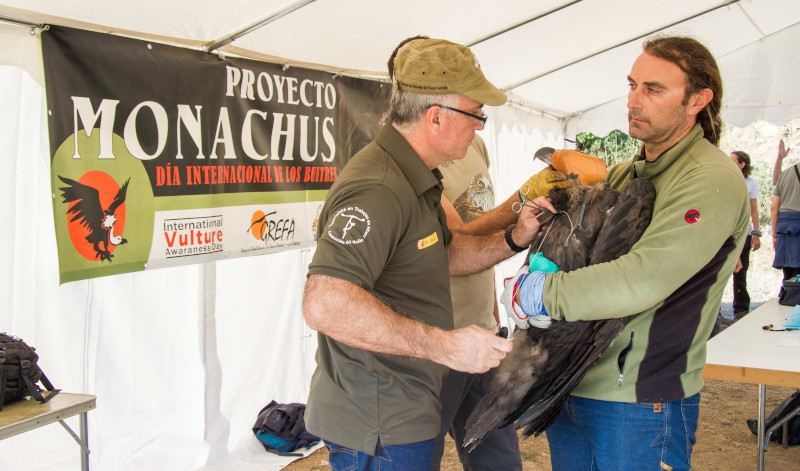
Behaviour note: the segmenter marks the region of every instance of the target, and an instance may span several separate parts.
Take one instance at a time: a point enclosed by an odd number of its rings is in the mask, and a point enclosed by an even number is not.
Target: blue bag
[[[787,318],[784,323],[784,328],[800,328],[800,305],[795,305],[789,316]]]
[[[272,401],[260,411],[257,419],[252,429],[254,434],[268,452],[274,453],[283,456],[302,456],[302,453],[292,453],[298,449],[312,446],[319,442],[320,438],[306,431],[304,420],[305,404],[296,403],[282,404]]]

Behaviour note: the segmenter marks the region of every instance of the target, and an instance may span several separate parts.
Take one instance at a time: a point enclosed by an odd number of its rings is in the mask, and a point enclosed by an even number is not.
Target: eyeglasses
[[[437,106],[441,108],[446,109],[468,116],[475,119],[479,121],[482,127],[484,127],[488,118],[487,114],[478,115],[467,112],[462,110],[447,106],[439,104],[433,104],[426,107],[429,108],[435,106]]]

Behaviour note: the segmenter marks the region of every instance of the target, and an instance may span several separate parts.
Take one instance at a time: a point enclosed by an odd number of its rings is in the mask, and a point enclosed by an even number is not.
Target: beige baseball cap
[[[438,39],[420,39],[409,42],[400,49],[395,57],[393,83],[395,88],[422,94],[460,94],[486,105],[497,106],[504,104],[507,100],[506,95],[486,79],[481,70],[479,62],[469,48],[449,41]]]

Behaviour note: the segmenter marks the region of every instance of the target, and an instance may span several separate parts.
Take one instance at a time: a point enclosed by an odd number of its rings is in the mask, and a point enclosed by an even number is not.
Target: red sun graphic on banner
[[[70,239],[75,250],[86,259],[92,261],[110,261],[117,246],[128,242],[122,237],[126,216],[125,196],[127,189],[128,181],[121,188],[112,177],[101,171],[89,171],[81,176],[77,182],[62,176],[58,178],[68,186],[59,187],[64,201],[69,204],[66,215]]]
[[[266,216],[264,212],[258,210],[253,213],[251,217],[251,224],[250,229],[252,237],[257,240],[263,240],[267,229],[267,225]]]

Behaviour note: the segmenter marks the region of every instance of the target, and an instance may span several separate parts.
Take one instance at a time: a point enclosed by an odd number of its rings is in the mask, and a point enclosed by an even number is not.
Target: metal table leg
[[[79,414],[79,420],[80,436],[84,445],[81,449],[81,471],[89,471],[89,457],[88,434],[88,425],[87,412],[82,412],[84,413]]]
[[[63,421],[65,420],[58,419],[58,421],[79,445],[81,449],[81,471],[89,471],[89,462],[88,458],[90,451],[88,445],[88,427],[87,412],[83,412],[79,414],[79,428],[80,436],[76,435],[74,431]]]
[[[757,457],[758,461],[757,466],[758,471],[764,471],[764,459],[765,429],[766,385],[760,383],[759,388],[758,423],[758,448]]]

